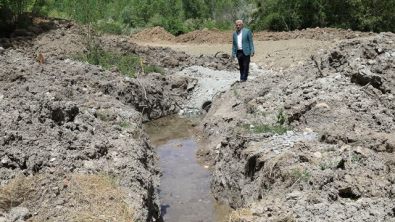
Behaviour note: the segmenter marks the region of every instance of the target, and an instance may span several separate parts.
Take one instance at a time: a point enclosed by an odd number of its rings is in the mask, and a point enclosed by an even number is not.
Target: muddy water
[[[199,164],[196,158],[197,144],[191,135],[191,125],[196,124],[200,119],[191,119],[179,118],[177,114],[145,124],[146,132],[150,135],[151,141],[157,148],[160,159],[159,166],[162,170],[161,184],[159,192],[161,204],[162,214],[165,222],[209,222],[213,221],[222,222],[228,221],[229,209],[223,205],[217,204],[211,194],[210,185],[210,180],[211,174],[205,167]]]

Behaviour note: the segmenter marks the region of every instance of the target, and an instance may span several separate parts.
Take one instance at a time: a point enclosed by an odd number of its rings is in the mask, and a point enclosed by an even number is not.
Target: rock
[[[373,50],[374,49],[368,46],[363,47],[365,48],[364,52],[365,58],[369,59],[373,59],[376,58],[377,55],[376,52]]]
[[[322,157],[322,156],[321,152],[316,152],[312,155],[315,157],[319,159],[323,158]]]
[[[368,60],[367,64],[368,62],[368,65],[373,65],[377,63],[376,60]]]
[[[9,213],[9,218],[11,222],[14,222],[20,220],[24,221],[25,220],[29,219],[31,216],[31,215],[28,209],[24,207],[14,207],[16,208],[12,208]]]
[[[382,91],[385,89],[382,89],[383,82],[381,77],[377,75],[372,73],[369,69],[362,69],[355,73],[353,74],[351,78],[351,82],[354,83],[364,86],[370,83],[372,86]]]
[[[7,218],[5,217],[0,217],[0,222],[8,222]]]
[[[365,157],[368,157],[373,155],[372,151],[373,153],[373,151],[367,148],[362,147],[358,146],[354,151],[356,153],[361,155]]]
[[[294,191],[294,192],[287,194],[286,197],[287,200],[296,200],[302,196],[303,194],[302,192],[298,191]]]
[[[304,131],[305,133],[310,134],[314,132],[311,128],[305,128]]]
[[[0,47],[0,54],[1,56],[4,52],[4,48],[2,47]]]
[[[179,61],[173,57],[166,57],[164,58],[163,58],[161,62],[167,66],[174,67],[175,67],[179,65]]]
[[[330,109],[329,105],[328,105],[325,103],[320,103],[316,104],[315,108],[321,108]]]

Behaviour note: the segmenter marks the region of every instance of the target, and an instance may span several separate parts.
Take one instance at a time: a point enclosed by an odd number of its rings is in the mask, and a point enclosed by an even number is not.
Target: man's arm
[[[232,57],[236,56],[237,48],[237,42],[235,42],[235,39],[234,34],[233,32],[232,39]]]
[[[251,31],[249,31],[247,36],[249,41],[251,53],[252,57],[255,53],[253,41],[252,35]]]

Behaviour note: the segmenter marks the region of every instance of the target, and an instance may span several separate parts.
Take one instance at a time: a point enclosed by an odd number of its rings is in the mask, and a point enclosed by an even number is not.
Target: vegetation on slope
[[[194,30],[205,28],[217,28],[221,30],[227,30],[233,28],[233,24],[236,19],[242,19],[255,30],[265,30],[284,31],[315,27],[334,27],[365,31],[390,31],[395,32],[395,0],[116,0],[89,0],[85,1],[71,0],[0,0],[0,29],[5,32],[26,26],[28,20],[25,12],[53,17],[72,19],[84,24],[91,24],[97,29],[109,33],[130,35],[146,27],[161,26],[174,35],[179,35]]]

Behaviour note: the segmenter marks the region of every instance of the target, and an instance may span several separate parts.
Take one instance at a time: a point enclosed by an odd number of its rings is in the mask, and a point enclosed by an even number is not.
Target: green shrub
[[[274,31],[279,31],[288,30],[287,25],[284,20],[284,17],[278,13],[273,13],[269,15],[264,19],[263,26],[264,29],[268,29]]]
[[[242,125],[242,128],[255,133],[274,133],[279,135],[283,135],[284,134],[288,131],[291,130],[289,129],[291,128],[280,125],[275,125],[263,124],[255,122],[251,123],[253,124],[247,124]],[[253,127],[251,127],[251,125],[255,126]]]
[[[181,21],[179,19],[175,18],[167,18],[169,19],[164,19],[163,28],[164,26],[165,30],[176,36],[183,34],[185,34],[187,31],[185,27]]]
[[[105,51],[101,49],[97,44],[95,44],[89,47],[89,53],[85,55],[78,55],[73,57],[82,61],[86,61],[91,64],[95,65],[99,65],[106,69],[110,69],[111,67],[116,66],[122,74],[134,78],[136,72],[143,72],[141,65],[142,64],[140,60],[136,55],[132,54],[122,55],[117,53]],[[155,72],[157,73],[164,74],[164,70],[161,68],[153,65],[149,65],[143,64],[143,68],[145,73]]]
[[[118,125],[123,128],[128,128],[130,125],[130,123],[126,121],[122,121],[118,122]]]
[[[286,121],[287,119],[284,113],[284,112],[283,108],[280,108],[278,114],[276,115],[277,123],[278,124],[283,125]]]
[[[94,28],[99,31],[111,34],[115,34],[118,35],[122,34],[122,30],[124,25],[120,22],[115,21],[111,19],[110,19],[106,21],[100,20],[94,25]]]

